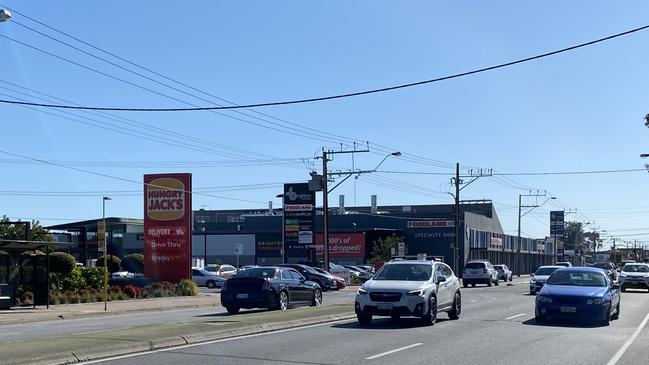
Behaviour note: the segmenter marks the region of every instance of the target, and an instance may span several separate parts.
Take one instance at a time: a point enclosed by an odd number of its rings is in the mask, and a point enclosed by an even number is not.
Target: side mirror
[[[617,283],[616,283],[612,285],[612,289],[620,289],[620,285]]]
[[[437,277],[436,282],[438,284],[444,282],[446,282],[446,277],[442,276],[438,276],[440,277]]]

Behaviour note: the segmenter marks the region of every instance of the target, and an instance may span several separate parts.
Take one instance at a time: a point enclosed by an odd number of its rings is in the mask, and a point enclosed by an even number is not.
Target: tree
[[[127,271],[134,273],[144,273],[144,255],[137,253],[125,255],[121,263],[122,268]]]
[[[49,258],[50,266],[50,272],[54,273],[63,274],[63,275],[71,273],[76,266],[76,262],[75,257],[67,253],[61,252],[55,252],[50,254]]]
[[[121,271],[121,260],[118,256],[112,255],[108,255],[107,259],[107,263],[108,271],[111,273]],[[97,260],[96,265],[98,267],[104,267],[104,256],[100,256]]]
[[[399,242],[404,242],[404,237],[397,237],[395,233],[390,236],[385,238],[379,238],[374,244],[372,252],[372,257],[371,262],[386,261],[390,260],[392,257],[392,249],[394,248],[396,252]],[[407,246],[406,249],[407,252]]]
[[[595,252],[600,248],[603,246],[603,241],[601,240],[599,232],[598,232],[592,231],[594,232],[587,232],[583,233],[584,237],[586,240],[588,251],[592,251]]]
[[[7,216],[3,215],[0,222],[4,224],[0,224],[0,239],[19,240],[25,240],[25,231],[26,225],[21,223],[17,224],[5,224],[12,221]],[[53,237],[37,220],[32,220],[30,224],[30,240],[35,241],[53,242]],[[56,246],[53,244],[49,244],[50,250],[54,250]],[[18,222],[22,222],[19,219]]]
[[[581,249],[584,243],[584,239],[583,224],[580,222],[574,222],[568,221],[570,222],[566,222],[565,230],[566,242],[565,240],[566,246],[570,246],[577,250]]]

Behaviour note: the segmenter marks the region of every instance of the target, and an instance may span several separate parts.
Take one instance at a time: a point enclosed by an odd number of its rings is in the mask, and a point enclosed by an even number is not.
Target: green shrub
[[[92,289],[83,289],[85,290],[81,290],[80,297],[80,298],[81,303],[90,303],[95,302],[97,301],[96,296],[96,291]]]
[[[122,268],[127,271],[135,273],[144,273],[144,255],[137,253],[125,255],[121,263]]]
[[[122,292],[121,292],[117,295],[116,299],[119,300],[129,300],[130,298],[126,293]]]
[[[198,295],[199,289],[197,285],[192,280],[186,279],[182,279],[176,288],[176,294],[180,296],[194,296]]]
[[[80,303],[81,301],[81,296],[78,294],[74,292],[66,292],[66,299],[67,303],[74,304]]]
[[[114,255],[108,255],[107,260],[108,271],[111,273],[121,271],[121,260],[118,256]],[[96,265],[98,267],[104,267],[104,256],[100,256],[97,260]]]
[[[82,273],[82,269],[78,267],[74,267],[72,271],[67,274],[61,275],[61,279],[60,283],[59,290],[67,291],[71,291],[78,292],[88,287],[88,285],[83,274]]]
[[[102,289],[104,281],[104,271],[103,267],[81,267],[80,270],[81,275],[84,279],[86,283],[86,287],[89,289]]]
[[[350,281],[350,286],[354,286],[361,285],[363,282],[361,278],[357,277],[352,277]]]
[[[49,258],[50,270],[51,273],[66,274],[71,273],[76,266],[76,259],[71,255],[67,253],[63,252],[55,252],[50,254]]]

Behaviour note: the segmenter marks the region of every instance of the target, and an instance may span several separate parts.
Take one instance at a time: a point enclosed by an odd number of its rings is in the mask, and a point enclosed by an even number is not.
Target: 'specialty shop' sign
[[[174,174],[166,174],[144,175],[144,276],[157,278],[161,281],[177,282],[184,278],[191,278],[191,193],[192,186],[191,174],[185,173],[178,173]]]

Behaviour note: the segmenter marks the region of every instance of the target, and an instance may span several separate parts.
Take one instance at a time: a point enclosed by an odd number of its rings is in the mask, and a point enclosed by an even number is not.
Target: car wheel
[[[514,274],[510,275],[509,280],[511,283],[513,280],[513,275]]]
[[[497,280],[494,282],[495,286],[499,286],[499,280]]]
[[[492,286],[492,280],[491,279],[487,282],[487,286],[490,287]]]
[[[214,286],[216,286],[214,281],[210,280],[206,282],[206,287],[211,289],[216,287]]]
[[[240,309],[239,307],[227,306],[229,307],[226,307],[227,312],[232,315],[235,315],[239,313]]]
[[[530,290],[529,293],[529,295],[533,295],[536,293],[532,290]]]
[[[278,308],[283,311],[288,309],[289,303],[289,299],[288,294],[285,290],[281,291],[278,300]]]
[[[615,320],[619,319],[620,309],[620,304],[619,301],[616,307],[615,314],[614,313],[611,317],[611,319]]]
[[[431,326],[435,324],[437,317],[437,303],[436,298],[435,296],[431,296],[429,300],[429,307],[427,313],[425,313],[422,317],[422,321],[424,325]]]
[[[611,309],[610,304],[609,307],[607,309],[606,314],[604,320],[602,320],[601,325],[604,326],[609,326],[612,317],[611,313]]]
[[[322,291],[318,288],[317,287],[314,291],[314,296],[311,306],[320,306],[322,303]]]
[[[461,314],[461,296],[459,292],[456,292],[453,303],[453,309],[447,313],[450,319],[455,320],[459,319]]]
[[[358,322],[362,325],[367,325],[371,323],[372,319],[372,316],[373,315],[362,312],[361,313],[357,313],[357,318]]]
[[[546,318],[538,314],[539,313],[535,311],[535,321],[540,324],[546,323],[547,322]]]
[[[474,287],[477,285],[475,283],[471,283],[471,287],[475,288]]]

